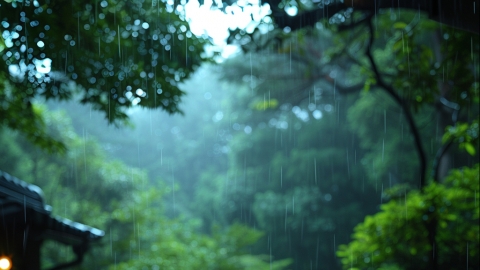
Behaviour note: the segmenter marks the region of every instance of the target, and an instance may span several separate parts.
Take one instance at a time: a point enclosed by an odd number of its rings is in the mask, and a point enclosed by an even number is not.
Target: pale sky
[[[200,36],[206,32],[212,38],[215,45],[223,49],[222,56],[227,57],[238,50],[237,46],[226,45],[226,40],[229,34],[228,29],[240,28],[250,32],[258,25],[262,18],[270,13],[269,5],[259,6],[259,1],[255,0],[240,0],[232,6],[226,7],[226,13],[212,7],[212,0],[205,0],[204,5],[200,6],[197,0],[190,0],[185,6],[186,17],[190,24],[190,29],[194,35]],[[247,6],[248,2],[253,6]],[[252,15],[254,20],[252,22]]]

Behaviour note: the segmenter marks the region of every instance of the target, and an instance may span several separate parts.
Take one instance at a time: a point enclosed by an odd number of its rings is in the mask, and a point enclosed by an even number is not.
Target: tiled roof
[[[43,193],[41,189],[37,186],[27,183],[4,172],[0,171],[0,200],[6,202],[19,204],[23,206],[34,210],[40,213],[50,213],[51,207],[44,204]]]
[[[0,205],[3,215],[15,214],[19,214],[33,211],[37,215],[28,215],[28,218],[33,219],[33,223],[38,225],[39,229],[43,230],[43,236],[49,239],[53,239],[69,245],[76,245],[87,242],[91,242],[99,239],[104,236],[104,232],[98,229],[60,217],[55,217],[51,215],[51,206],[45,204],[42,190],[37,186],[27,183],[4,172],[0,171]],[[24,218],[27,219],[27,214]]]

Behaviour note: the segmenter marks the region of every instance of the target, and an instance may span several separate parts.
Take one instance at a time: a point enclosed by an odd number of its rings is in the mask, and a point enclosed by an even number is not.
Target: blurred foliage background
[[[79,269],[414,269],[479,269],[478,191],[479,36],[432,21],[423,13],[401,9],[381,9],[373,15],[363,11],[351,11],[315,22],[298,30],[274,27],[270,31],[232,32],[231,37],[242,45],[243,52],[214,65],[211,58],[202,54],[206,39],[192,35],[171,2],[107,1],[89,5],[73,4],[73,18],[48,13],[48,6],[60,8],[56,0],[42,6],[35,1],[4,1],[1,6],[2,32],[0,52],[5,62],[0,71],[0,169],[42,188],[55,214],[105,230],[106,234],[101,243],[93,248]],[[50,267],[74,255],[68,248],[49,242],[43,246],[43,267]],[[48,58],[52,60],[51,73],[40,75],[32,60]],[[43,24],[19,30],[27,13]],[[106,9],[103,20],[88,21],[102,8]],[[59,32],[45,32],[45,25],[59,25]],[[35,40],[27,49],[21,35]],[[170,116],[153,108],[162,108],[170,113],[181,112]],[[260,24],[273,25],[274,20],[263,20]],[[420,167],[423,152],[426,168]],[[42,40],[44,47],[33,46]]]

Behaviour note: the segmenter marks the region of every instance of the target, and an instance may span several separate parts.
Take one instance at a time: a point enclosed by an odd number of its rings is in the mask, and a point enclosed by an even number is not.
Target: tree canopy
[[[382,190],[399,184],[408,185],[413,199],[417,193],[422,194],[425,205],[437,208],[428,196],[435,196],[442,200],[450,195],[434,193],[431,183],[442,183],[448,171],[462,164],[473,167],[473,172],[477,171],[479,141],[478,137],[479,69],[478,63],[479,39],[477,34],[440,24],[428,19],[425,13],[396,9],[377,9],[366,6],[333,16],[328,20],[317,20],[326,9],[316,9],[316,19],[301,21],[302,10],[297,6],[300,28],[294,29],[273,14],[275,24],[286,27],[263,34],[260,27],[251,33],[238,31],[231,41],[240,43],[246,53],[258,60],[261,53],[266,54],[262,64],[270,68],[251,68],[246,61],[229,64],[239,68],[224,73],[227,79],[238,82],[247,81],[258,95],[252,98],[254,107],[265,110],[292,111],[299,119],[309,120],[309,110],[318,114],[319,102],[329,102],[341,120],[340,100],[349,94],[362,93],[355,104],[347,109],[350,127],[359,138],[361,162],[366,170],[364,175],[356,174],[357,181],[366,176],[377,192],[381,189],[380,202],[389,200]],[[432,252],[422,258],[425,269],[437,269],[443,265],[449,265],[453,270],[456,252],[452,249],[432,248],[443,243],[445,235],[444,224],[435,218],[423,224],[423,234],[412,235],[415,248],[418,243],[424,243],[427,248],[421,252]],[[347,254],[356,247],[360,250],[381,246],[380,254],[389,244],[384,243],[384,238],[374,238],[374,231],[369,231],[364,236],[353,235],[354,240],[347,251],[338,253],[344,260],[344,268],[348,269],[356,264],[361,270],[379,266],[407,268],[412,267],[401,263],[402,252],[397,250],[390,255],[378,258],[375,265],[368,265],[374,260],[368,256],[362,264],[360,252],[346,261]],[[256,199],[270,202],[262,205],[278,205],[281,200],[274,198],[284,191],[278,191],[273,194],[256,195]],[[476,219],[472,218],[466,226],[452,233],[448,237],[471,230],[474,238],[478,238],[478,231],[473,230]],[[359,228],[384,226],[368,217]],[[392,240],[395,244],[389,248],[408,249],[408,241]],[[380,216],[398,214],[398,206],[395,210],[388,208]],[[466,210],[468,216],[473,216],[478,209],[475,204]],[[478,258],[478,248],[473,245],[470,259]],[[395,231],[388,231],[387,238],[405,234]],[[411,218],[421,223],[423,217],[418,213]],[[394,226],[390,219],[385,219],[385,226]],[[451,145],[457,145],[464,153],[452,149]],[[289,9],[283,1],[279,8]],[[411,137],[404,139],[404,132],[410,133]],[[293,159],[294,155],[286,150],[286,155]],[[344,4],[339,4],[341,10],[346,10]],[[347,164],[350,157],[347,145]],[[303,165],[309,162],[290,162]],[[325,135],[317,140],[326,141]],[[465,151],[473,158],[465,157]],[[365,241],[363,237],[376,240]],[[409,155],[416,152],[417,157]]]
[[[1,25],[0,52],[4,64],[0,65],[0,97],[2,104],[0,111],[1,125],[23,132],[33,141],[45,148],[61,149],[61,145],[52,140],[44,133],[45,129],[42,117],[32,104],[36,100],[43,98],[61,100],[78,99],[81,103],[90,105],[94,109],[103,112],[110,123],[119,123],[127,118],[125,109],[137,105],[147,108],[160,108],[170,113],[180,113],[178,105],[184,93],[178,86],[181,81],[189,77],[192,71],[208,58],[204,54],[204,45],[210,42],[204,37],[197,37],[191,33],[183,12],[174,3],[157,1],[74,1],[67,3],[55,0],[43,1],[34,1],[2,1],[0,16]]]

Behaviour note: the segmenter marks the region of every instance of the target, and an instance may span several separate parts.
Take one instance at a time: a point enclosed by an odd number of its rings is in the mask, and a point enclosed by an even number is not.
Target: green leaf
[[[2,36],[0,34],[0,52],[1,52],[5,49],[6,45],[5,47],[5,42]]]
[[[404,22],[397,22],[393,24],[393,27],[396,29],[403,29],[408,25]]]
[[[464,144],[465,149],[470,155],[474,156],[476,152],[476,151],[473,145],[472,144],[467,142],[467,143]]]

